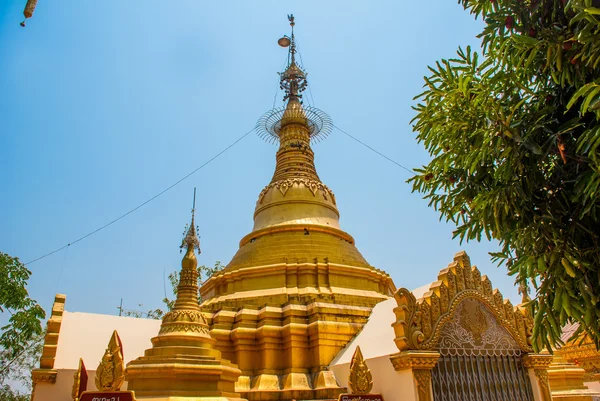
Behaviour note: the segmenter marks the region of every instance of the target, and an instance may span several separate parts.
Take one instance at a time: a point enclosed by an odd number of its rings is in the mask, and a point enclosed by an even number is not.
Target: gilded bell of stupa
[[[213,401],[223,400],[242,401],[235,391],[235,384],[241,372],[234,364],[221,358],[221,352],[215,349],[216,340],[211,337],[206,319],[200,309],[198,299],[198,281],[197,260],[194,250],[200,250],[194,219],[194,210],[192,210],[192,219],[181,246],[185,250],[175,304],[172,310],[165,314],[158,335],[152,339],[152,348],[145,351],[145,355],[130,362],[126,369],[126,379],[128,383],[128,390],[134,390],[137,399],[149,399],[157,401],[176,401],[209,399]]]
[[[269,135],[279,143],[274,174],[270,182],[259,194],[254,214],[254,226],[251,232],[241,239],[239,249],[225,269],[216,273],[203,284],[200,290],[203,301],[201,307],[207,314],[212,335],[217,341],[216,347],[229,359],[238,365],[242,373],[235,387],[242,397],[252,400],[275,400],[336,398],[343,390],[327,367],[336,355],[365,324],[374,305],[389,298],[396,289],[388,274],[371,266],[356,248],[354,238],[341,229],[335,194],[320,179],[316,171],[311,141],[332,126],[326,114],[317,109],[302,105],[302,92],[307,87],[306,74],[296,60],[296,46],[293,16],[289,16],[293,34],[280,39],[279,44],[289,48],[287,68],[280,74],[280,85],[284,92],[285,107],[267,113],[258,123],[259,134]]]

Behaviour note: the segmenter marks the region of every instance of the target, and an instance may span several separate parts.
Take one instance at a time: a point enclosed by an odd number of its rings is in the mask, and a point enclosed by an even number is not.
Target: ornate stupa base
[[[135,389],[137,399],[150,400],[184,400],[188,401],[197,400],[219,400],[242,401],[239,394],[235,392],[235,383],[240,373],[236,366],[218,356],[204,355],[190,355],[190,350],[182,346],[179,350],[175,348],[167,351],[180,351],[179,355],[159,355],[162,350],[155,348],[149,351],[159,351],[153,355],[147,355],[138,359],[130,364],[127,372],[129,389]],[[185,355],[180,354],[185,351]]]
[[[329,371],[321,371],[315,374],[295,372],[286,374],[282,376],[264,373],[254,377],[246,376],[241,376],[236,384],[236,391],[243,397],[250,401],[302,400],[316,400],[337,399],[339,395],[345,392],[345,388],[339,387],[333,373]]]
[[[291,302],[284,306],[268,306],[235,310],[221,309],[215,313],[206,315],[212,329],[211,333],[217,341],[215,348],[219,350],[225,358],[236,362],[243,373],[236,384],[236,391],[243,397],[251,401],[300,400],[337,399],[339,394],[347,392],[345,388],[339,386],[332,371],[326,369],[335,357],[362,328],[371,314],[372,308],[367,306],[355,306],[335,304],[323,302],[314,302],[307,305]]]
[[[137,399],[145,400],[168,401],[219,400],[242,401],[235,389],[235,384],[241,372],[235,364],[221,358],[221,352],[213,348],[215,340],[201,335],[208,335],[208,329],[204,323],[194,327],[200,327],[201,334],[195,333],[170,335],[163,332],[170,327],[168,320],[172,319],[173,315],[167,314],[163,322],[163,327],[160,334],[152,339],[153,348],[146,350],[145,355],[136,359],[128,364],[126,374],[129,390],[135,390]],[[189,313],[184,315],[188,317],[198,315]]]
[[[600,396],[600,392],[589,389],[584,383],[585,370],[573,363],[569,362],[560,356],[554,355],[553,361],[548,370],[548,377],[552,394],[552,399],[562,401],[591,401]]]

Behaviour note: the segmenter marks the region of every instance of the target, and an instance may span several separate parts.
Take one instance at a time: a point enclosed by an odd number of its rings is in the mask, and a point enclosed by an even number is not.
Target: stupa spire
[[[173,310],[188,309],[199,310],[198,295],[198,281],[197,260],[195,252],[201,253],[199,239],[197,234],[198,228],[195,223],[195,210],[196,188],[194,188],[193,206],[191,212],[191,221],[184,231],[184,236],[180,248],[187,250],[182,260],[182,269],[180,273],[180,278],[177,290],[177,297]]]
[[[302,105],[302,92],[308,87],[307,74],[296,61],[297,47],[294,30],[295,20],[294,15],[287,15],[291,28],[291,36],[285,35],[277,41],[280,46],[288,48],[288,62],[284,71],[280,73],[280,87],[284,92],[283,100],[287,104],[282,108],[274,109],[264,115],[257,124],[257,131],[261,136],[279,141],[279,148],[276,154],[276,166],[271,182],[260,194],[254,217],[255,224],[253,232],[269,227],[285,225],[288,229],[304,231],[307,224],[323,226],[330,228],[339,228],[339,217],[333,192],[322,183],[317,173],[314,162],[314,153],[311,147],[311,141],[316,138],[326,136],[333,126],[327,114],[313,107]]]
[[[177,296],[174,306],[163,318],[158,335],[152,338],[152,348],[145,351],[144,355],[129,363],[125,372],[129,390],[134,390],[140,398],[151,397],[155,401],[191,400],[198,401],[204,400],[217,401],[243,401],[235,391],[235,384],[241,372],[235,365],[222,358],[220,352],[215,348],[216,340],[211,337],[207,320],[200,309],[198,299],[198,277],[196,251],[200,252],[199,242],[195,220],[195,188],[191,222],[186,228],[181,247],[186,249],[181,265],[180,279],[177,289]]]
[[[285,36],[278,40],[279,45],[283,47],[289,47],[288,62],[287,68],[280,74],[280,88],[285,91],[284,101],[289,100],[290,102],[295,101],[299,101],[302,97],[301,93],[307,88],[307,74],[302,68],[297,65],[295,57],[297,51],[294,31],[295,19],[292,13],[288,17],[291,28],[291,37]]]

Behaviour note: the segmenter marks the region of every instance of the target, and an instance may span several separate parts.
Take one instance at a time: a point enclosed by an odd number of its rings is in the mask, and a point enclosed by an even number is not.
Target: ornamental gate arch
[[[441,356],[432,372],[432,380],[433,400],[438,401],[534,401],[530,379],[521,359],[523,352],[518,344],[481,301],[466,297],[458,306],[453,317],[442,328],[437,349]]]
[[[420,401],[533,401],[535,392],[542,388],[542,399],[550,399],[544,369],[535,369],[536,382],[533,386],[528,369],[533,367],[532,361],[525,366],[523,360],[535,359],[531,345],[533,320],[527,309],[521,306],[514,307],[509,300],[504,300],[502,294],[493,288],[489,278],[481,275],[477,267],[471,266],[469,257],[464,251],[455,255],[453,263],[439,273],[438,280],[430,285],[429,290],[418,301],[408,289],[400,288],[395,295],[398,306],[394,310],[396,322],[392,324],[396,335],[395,342],[401,352],[391,357],[396,370],[411,368]],[[427,360],[432,362],[418,362]]]

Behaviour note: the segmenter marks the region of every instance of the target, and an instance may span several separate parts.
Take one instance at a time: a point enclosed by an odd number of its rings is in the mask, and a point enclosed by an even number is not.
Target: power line
[[[235,141],[214,156],[204,163],[168,187],[139,205],[102,226],[75,240],[63,246],[45,254],[24,264],[29,265],[54,254],[79,242],[87,238],[108,227],[136,211],[176,186],[216,159],[243,139],[256,129],[253,128],[247,132]]]
[[[411,175],[415,175],[413,171],[394,160],[375,149],[360,140],[352,135],[333,124],[334,127],[339,131],[372,151],[405,170],[411,174]]]
[[[310,82],[307,81],[307,84],[311,101],[309,104],[310,105],[314,107],[315,107],[315,103],[312,92]],[[300,59],[300,62],[302,66],[302,68],[304,68],[304,64],[302,58],[301,51],[300,53],[299,47],[297,51]],[[310,104],[311,103],[312,101],[312,104]]]

